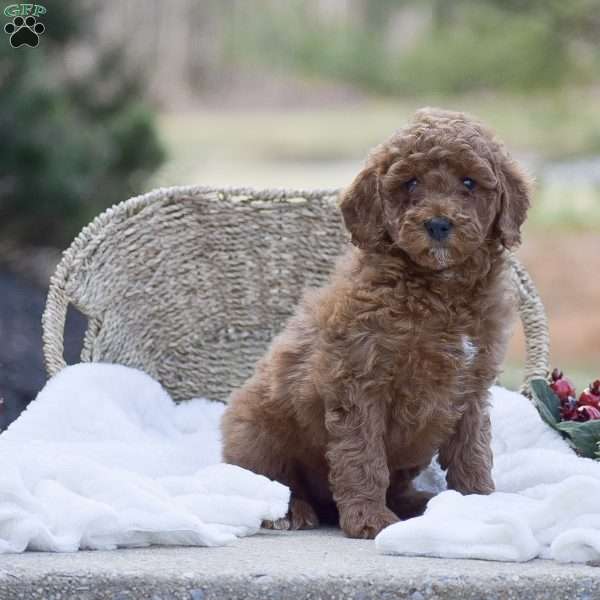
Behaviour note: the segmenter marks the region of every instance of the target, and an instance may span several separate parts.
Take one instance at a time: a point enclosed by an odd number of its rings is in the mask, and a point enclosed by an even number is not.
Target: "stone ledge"
[[[537,599],[554,600],[592,600],[600,597],[600,569],[591,566],[558,564],[551,561],[535,560],[525,564],[469,560],[454,560],[385,556],[376,554],[373,541],[345,539],[336,529],[309,532],[274,532],[264,531],[228,547],[212,548],[157,547],[106,552],[82,552],[71,554],[28,553],[20,555],[0,555],[0,600],[139,600],[285,599],[332,599],[350,598],[356,600],[385,599],[428,600],[432,599],[471,600]]]

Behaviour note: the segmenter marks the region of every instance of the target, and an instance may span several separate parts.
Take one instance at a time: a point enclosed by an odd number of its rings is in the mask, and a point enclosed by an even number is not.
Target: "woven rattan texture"
[[[232,388],[242,383],[252,373],[255,363],[292,313],[304,287],[322,285],[347,239],[336,204],[337,190],[294,191],[288,190],[217,189],[202,187],[163,188],[122,203],[104,212],[82,231],[64,255],[52,279],[43,321],[44,355],[49,376],[64,368],[63,340],[66,311],[70,302],[88,317],[89,322],[81,358],[85,361],[115,362],[142,369],[163,383],[176,401],[198,396],[225,401]],[[512,257],[521,303],[521,314],[527,339],[526,383],[531,376],[544,376],[547,370],[548,352],[547,325],[542,305],[532,283],[522,266]]]

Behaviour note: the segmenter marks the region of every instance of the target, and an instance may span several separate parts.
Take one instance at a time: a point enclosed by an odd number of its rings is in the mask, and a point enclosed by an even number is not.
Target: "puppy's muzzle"
[[[430,237],[436,241],[443,241],[447,239],[454,225],[448,219],[441,217],[436,217],[425,221],[424,225]]]

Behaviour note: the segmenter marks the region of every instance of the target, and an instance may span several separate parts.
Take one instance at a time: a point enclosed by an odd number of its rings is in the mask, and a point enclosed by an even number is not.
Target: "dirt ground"
[[[579,389],[586,385],[592,377],[600,378],[600,232],[584,232],[570,231],[562,234],[553,229],[546,232],[537,227],[525,231],[523,243],[518,255],[533,278],[546,308],[550,326],[551,362],[553,366],[559,366],[574,378]],[[524,356],[522,332],[517,330],[510,346],[508,361],[511,366],[521,364]]]
[[[46,288],[34,283],[26,277],[6,270],[0,266],[0,401],[0,432],[13,421],[44,385],[46,377],[42,356],[42,337],[41,318],[46,299]],[[85,319],[70,307],[68,314],[65,335],[65,357],[68,363],[77,362],[85,326]]]

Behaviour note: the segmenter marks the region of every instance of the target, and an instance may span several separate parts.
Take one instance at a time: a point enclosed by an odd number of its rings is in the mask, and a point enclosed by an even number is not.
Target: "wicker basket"
[[[292,312],[305,286],[321,286],[347,239],[336,205],[338,190],[295,191],[290,190],[221,189],[202,187],[180,187],[155,190],[110,208],[85,227],[65,253],[52,278],[43,319],[44,357],[50,377],[66,366],[63,354],[63,338],[67,308],[70,302],[89,319],[81,354],[81,361],[113,362],[140,368],[160,381],[176,401],[198,396],[225,401],[231,390],[250,376],[255,363]],[[526,338],[527,354],[523,392],[532,377],[546,377],[548,369],[548,330],[543,306],[528,275],[516,259],[511,257],[520,298],[520,311]]]

